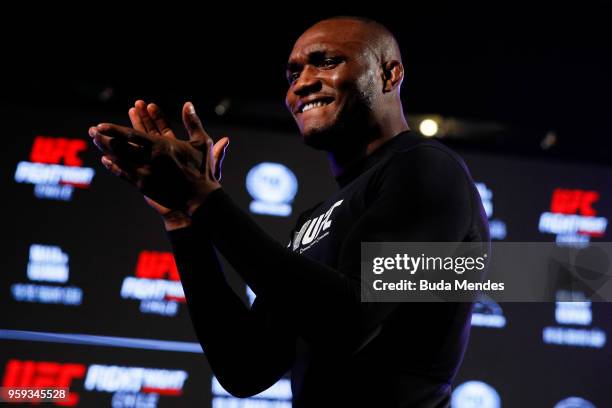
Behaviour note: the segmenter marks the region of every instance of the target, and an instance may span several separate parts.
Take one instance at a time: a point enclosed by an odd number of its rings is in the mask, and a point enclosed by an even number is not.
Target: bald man
[[[472,180],[462,160],[441,144],[410,133],[401,107],[400,88],[404,73],[398,43],[385,27],[370,20],[354,17],[339,17],[319,22],[307,30],[296,42],[287,64],[288,91],[285,100],[306,145],[326,151],[339,189],[332,197],[301,214],[286,248],[272,239],[223,191],[219,179],[226,138],[214,143],[202,127],[192,104],[184,104],[183,119],[191,140],[178,141],[155,105],[138,101],[129,113],[134,129],[104,123],[89,130],[95,144],[105,153],[101,161],[114,173],[137,186],[163,218],[173,247],[194,327],[215,375],[223,386],[235,396],[246,397],[262,392],[291,370],[294,407],[449,407],[451,382],[459,367],[467,342],[471,312],[470,303],[362,303],[360,299],[360,242],[456,242],[489,240],[486,218]],[[213,248],[221,252],[258,296],[251,308],[246,307],[227,284]]]

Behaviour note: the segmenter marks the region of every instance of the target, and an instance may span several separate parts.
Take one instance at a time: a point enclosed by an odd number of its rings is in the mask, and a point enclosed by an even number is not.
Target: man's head
[[[294,118],[306,143],[316,148],[333,151],[352,132],[366,133],[366,129],[374,129],[384,126],[384,121],[397,120],[398,115],[403,115],[399,93],[403,75],[403,69],[399,47],[394,37],[385,27],[374,21],[358,17],[336,17],[318,22],[303,33],[296,42],[288,60],[287,77],[289,84],[286,99],[286,104]]]

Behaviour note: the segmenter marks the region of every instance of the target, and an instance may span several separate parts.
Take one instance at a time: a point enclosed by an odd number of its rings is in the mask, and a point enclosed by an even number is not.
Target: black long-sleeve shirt
[[[213,370],[222,385],[236,396],[248,396],[264,391],[291,369],[294,407],[443,407],[448,405],[451,382],[461,361],[468,338],[471,303],[368,303],[360,301],[360,242],[460,242],[464,241],[487,242],[489,238],[486,218],[472,180],[462,160],[441,144],[409,133],[401,133],[337,178],[340,190],[327,200],[301,215],[287,248],[272,239],[220,189],[213,192],[194,214],[191,227],[171,232],[170,236],[195,329]],[[235,295],[226,282],[215,255],[214,246],[221,252],[258,296],[250,309]]]

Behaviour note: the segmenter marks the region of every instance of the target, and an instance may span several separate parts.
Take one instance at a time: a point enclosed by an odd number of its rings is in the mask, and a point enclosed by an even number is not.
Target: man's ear
[[[403,80],[404,72],[403,66],[401,62],[396,60],[391,60],[382,64],[383,78],[383,92],[390,92],[400,86]]]

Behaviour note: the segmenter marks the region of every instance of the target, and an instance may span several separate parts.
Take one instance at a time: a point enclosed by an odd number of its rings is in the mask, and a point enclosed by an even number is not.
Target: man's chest
[[[338,255],[344,240],[367,208],[366,189],[365,184],[356,184],[348,188],[345,188],[317,207],[297,226],[288,247],[293,251],[304,255],[330,266],[335,266]]]

